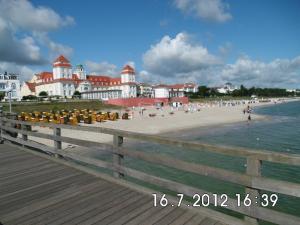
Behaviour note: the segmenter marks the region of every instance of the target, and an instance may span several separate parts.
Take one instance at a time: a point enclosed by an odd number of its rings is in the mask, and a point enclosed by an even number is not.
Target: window
[[[16,85],[17,84],[13,83],[12,82],[11,87],[14,91],[16,89]]]

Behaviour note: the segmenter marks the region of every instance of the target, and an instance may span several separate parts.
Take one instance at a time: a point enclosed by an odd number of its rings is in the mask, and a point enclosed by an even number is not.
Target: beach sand
[[[117,129],[122,130],[150,134],[156,134],[172,132],[194,128],[198,128],[210,126],[215,126],[232,123],[241,122],[247,123],[248,113],[244,114],[243,111],[248,105],[224,106],[221,107],[217,105],[211,106],[200,106],[200,111],[190,112],[187,113],[182,109],[178,111],[174,110],[173,116],[169,113],[173,110],[169,107],[166,107],[162,110],[158,110],[153,107],[149,107],[145,110],[143,115],[140,115],[139,108],[133,109],[133,118],[129,120],[108,121],[103,123],[97,123],[89,125],[82,124],[81,126],[94,126]],[[111,135],[96,133],[81,131],[62,129],[62,136],[71,137],[84,140],[87,140],[105,143],[112,143],[112,137]],[[53,146],[53,141],[34,137],[29,137],[30,140],[36,141],[49,146]],[[48,128],[33,127],[34,130],[38,130],[38,132],[51,134],[53,133],[52,129]],[[266,116],[251,114],[251,120],[261,120],[266,119]],[[274,104],[275,103],[252,103],[251,107]],[[74,148],[75,146],[63,142],[63,149],[68,148]],[[153,113],[155,113],[156,117],[151,117],[148,115]]]

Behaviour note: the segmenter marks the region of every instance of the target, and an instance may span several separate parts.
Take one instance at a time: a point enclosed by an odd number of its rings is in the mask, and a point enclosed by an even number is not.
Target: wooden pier
[[[150,224],[199,224],[203,225],[212,224],[223,224],[192,211],[178,207],[153,207],[153,201],[152,197],[129,187],[114,183],[73,168],[34,154],[12,145],[2,144],[0,148],[0,218],[3,225],[7,225],[14,224],[19,225],[50,224],[129,224],[133,225]]]
[[[149,174],[124,166],[122,162],[124,157],[128,157],[149,162],[154,164],[166,166],[187,172],[206,176],[244,186],[246,192],[253,196],[257,195],[262,190],[296,197],[300,198],[300,184],[267,178],[261,176],[261,163],[265,161],[287,164],[300,167],[300,157],[296,155],[229,147],[215,146],[201,143],[176,140],[155,135],[148,135],[105,128],[48,124],[50,123],[34,123],[1,118],[0,122],[1,138],[4,143],[0,145],[0,222],[4,225],[14,224],[18,225],[51,224],[148,224],[178,224],[224,225],[257,224],[261,220],[284,225],[300,225],[299,217],[256,205],[237,207],[237,199],[229,198],[227,209],[244,215],[244,218],[236,218],[207,207],[188,207],[188,201],[184,200],[180,207],[175,206],[179,201],[174,197],[169,197],[169,204],[165,207],[160,206],[154,207],[152,194],[157,193],[161,198],[162,194],[157,192],[127,181],[123,177],[129,177],[170,190],[176,193],[182,193],[186,196],[192,196],[196,193],[201,194],[214,195],[208,191]],[[209,151],[220,154],[247,158],[247,169],[246,173],[235,172],[215,167],[188,162],[161,155],[151,155],[140,150],[127,149],[122,146],[124,138],[150,141],[156,143],[192,149],[196,151]],[[61,129],[72,129],[113,135],[114,142],[112,145],[61,136]],[[71,143],[77,145],[106,151],[112,155],[113,161],[109,162],[67,152],[61,149],[62,142]],[[33,136],[53,140],[53,147],[46,146],[29,140],[27,136]],[[53,135],[35,132],[31,130],[31,126],[45,126],[53,129]],[[113,176],[91,169],[85,165],[90,165],[107,169],[113,172]],[[221,199],[217,199],[218,205],[222,203]]]

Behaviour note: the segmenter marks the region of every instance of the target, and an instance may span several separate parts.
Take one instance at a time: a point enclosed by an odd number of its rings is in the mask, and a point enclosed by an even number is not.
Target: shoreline
[[[228,106],[201,106],[199,111],[185,113],[185,110],[173,111],[175,115],[169,115],[172,109],[169,107],[164,108],[164,110],[158,110],[153,107],[150,107],[145,110],[144,115],[139,115],[139,109],[134,109],[133,111],[134,115],[132,120],[128,120],[108,121],[104,123],[97,123],[89,125],[82,124],[82,126],[87,126],[111,128],[128,131],[149,134],[155,134],[165,136],[170,136],[174,137],[174,134],[181,133],[195,129],[207,129],[211,127],[221,127],[230,124],[239,124],[244,122],[247,123],[248,114],[243,114],[243,109],[247,108],[247,104],[242,105]],[[72,130],[66,130],[62,129],[62,136],[71,137],[76,137],[80,139],[105,143],[112,143],[112,136],[107,134],[97,134],[89,132]],[[53,141],[43,139],[34,137],[29,137],[29,139],[49,146],[53,146]],[[251,115],[253,121],[267,120],[272,118],[265,115],[260,115],[253,112]],[[271,106],[275,105],[274,102],[265,102],[261,103],[254,103],[250,104],[251,108],[256,109],[254,108],[265,106]],[[33,129],[37,130],[42,133],[52,134],[52,129],[46,128],[34,127]],[[63,149],[69,148],[73,148],[77,145],[70,145],[67,143],[63,143]],[[148,117],[149,113],[156,113],[156,117]],[[279,105],[291,101],[285,101],[283,102],[278,102]]]

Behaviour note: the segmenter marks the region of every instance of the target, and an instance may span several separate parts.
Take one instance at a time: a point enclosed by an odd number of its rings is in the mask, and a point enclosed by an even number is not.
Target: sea
[[[250,121],[250,123],[244,122],[211,127],[193,129],[185,131],[179,131],[162,135],[178,139],[196,141],[218,145],[226,146],[245,147],[261,151],[270,151],[294,154],[300,154],[300,101],[289,102],[258,107],[254,108],[254,113],[267,116],[265,120]],[[245,172],[246,166],[246,162],[245,158],[227,156],[206,151],[196,151],[188,149],[177,148],[143,141],[141,142],[125,141],[125,145],[134,149],[152,154],[163,155],[167,155],[179,159],[190,162],[198,163],[234,171]],[[234,198],[236,193],[244,193],[244,187],[207,177],[181,171],[164,166],[159,166],[136,160],[126,158],[125,165],[153,175],[179,182],[217,194],[225,193]],[[278,179],[291,182],[300,183],[300,167],[267,162],[263,162],[262,167],[262,176]],[[276,205],[272,209],[300,216],[300,199],[280,194]],[[141,183],[148,187],[156,189],[154,185]],[[175,194],[158,188],[159,191],[164,191],[168,194]],[[220,209],[226,213],[236,215],[229,211]],[[263,193],[272,194],[267,192]]]

